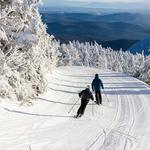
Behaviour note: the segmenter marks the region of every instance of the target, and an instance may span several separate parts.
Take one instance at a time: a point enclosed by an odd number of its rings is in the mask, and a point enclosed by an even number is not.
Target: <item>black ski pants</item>
[[[99,91],[95,91],[95,93],[96,103],[99,104],[97,105],[102,104],[102,99],[101,92]]]
[[[89,101],[85,99],[81,99],[81,105],[78,110],[77,113],[77,115],[83,115],[86,107]]]

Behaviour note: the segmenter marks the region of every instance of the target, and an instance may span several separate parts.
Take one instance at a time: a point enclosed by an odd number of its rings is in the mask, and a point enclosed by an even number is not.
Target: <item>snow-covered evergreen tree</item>
[[[149,85],[150,83],[150,54],[146,59],[144,64],[140,71],[139,75],[140,79],[148,83]]]
[[[46,26],[42,22],[37,7],[36,7],[39,0],[0,0],[0,83],[0,97],[8,97],[12,99],[17,99],[20,101],[28,101],[30,97],[31,97],[46,90],[47,83],[45,77],[45,72],[52,67],[56,66],[57,62],[57,46],[53,40],[53,37],[48,35],[46,32]]]

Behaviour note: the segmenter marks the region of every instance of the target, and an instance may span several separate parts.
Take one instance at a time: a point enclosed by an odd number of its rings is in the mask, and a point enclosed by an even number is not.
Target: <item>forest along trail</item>
[[[7,100],[1,100],[0,115],[0,150],[55,150],[130,150],[150,150],[150,112],[149,108],[150,104],[150,87],[138,80],[127,75],[106,70],[102,70],[86,67],[59,67],[52,74],[48,74],[48,91],[34,100],[34,105],[30,107],[18,106]],[[68,112],[72,106],[78,99],[78,93],[86,87],[90,85],[96,73],[98,73],[104,84],[105,89],[102,93],[103,101],[103,106],[98,106],[90,102],[85,111],[84,116],[78,119],[74,119],[73,117],[76,113],[80,105],[80,99],[70,113]]]

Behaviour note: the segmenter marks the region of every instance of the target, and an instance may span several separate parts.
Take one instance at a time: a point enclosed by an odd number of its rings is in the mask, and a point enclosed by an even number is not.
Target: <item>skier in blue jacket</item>
[[[98,105],[102,104],[102,98],[101,93],[101,89],[104,89],[103,83],[102,82],[100,78],[99,80],[99,75],[97,74],[95,74],[95,77],[93,81],[92,82],[92,90],[96,92],[95,93],[96,102]]]

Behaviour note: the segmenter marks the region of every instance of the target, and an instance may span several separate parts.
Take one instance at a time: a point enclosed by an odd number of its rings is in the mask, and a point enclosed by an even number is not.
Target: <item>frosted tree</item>
[[[139,75],[140,73],[140,79],[141,79],[149,84],[150,84],[150,54],[146,59],[142,69],[141,68]]]
[[[101,59],[100,59],[99,55],[100,57],[99,52],[99,45],[98,47],[97,43],[95,43],[94,46],[91,46],[91,50],[92,54],[91,52],[90,57],[92,58],[91,61],[93,62],[89,63],[92,65],[90,66],[100,67],[101,65],[100,66],[101,62],[100,63]]]
[[[71,59],[72,65],[80,65],[80,57],[78,51],[76,47],[76,44],[74,40],[73,42],[69,42],[68,47],[67,45],[69,52],[70,56],[71,54]]]
[[[22,102],[31,100],[29,99],[36,95],[45,91],[47,86],[47,82],[45,76],[45,72],[52,68],[56,66],[57,62],[57,45],[53,44],[55,43],[52,36],[49,36],[46,32],[46,26],[42,22],[37,7],[36,7],[39,0],[0,0],[0,83],[1,81],[0,88],[0,97],[7,97],[12,99],[16,99]]]
[[[72,64],[71,57],[71,50],[69,50],[66,44],[62,44],[59,48],[60,55],[59,56],[59,65],[65,65],[63,66],[71,65]]]

